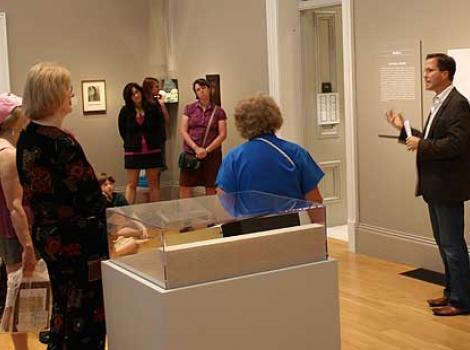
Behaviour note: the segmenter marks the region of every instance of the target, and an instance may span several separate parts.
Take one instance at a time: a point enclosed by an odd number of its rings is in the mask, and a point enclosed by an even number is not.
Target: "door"
[[[307,121],[306,142],[307,148],[325,172],[325,176],[320,185],[320,189],[327,207],[327,223],[328,227],[343,225],[347,224],[345,130],[344,129],[344,101],[343,78],[341,7],[341,6],[312,9],[301,12],[302,81],[303,109],[304,116]]]

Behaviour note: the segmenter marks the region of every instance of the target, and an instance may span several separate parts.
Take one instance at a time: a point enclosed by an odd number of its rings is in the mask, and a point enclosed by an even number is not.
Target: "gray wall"
[[[170,66],[174,68],[173,75],[178,78],[180,90],[180,101],[176,126],[172,130],[174,138],[169,145],[174,160],[181,149],[182,140],[177,131],[181,115],[185,105],[194,101],[195,97],[192,88],[192,82],[199,77],[203,77],[207,74],[220,74],[222,106],[228,115],[228,136],[223,146],[224,152],[244,141],[239,136],[234,125],[233,112],[235,105],[242,98],[261,92],[268,93],[266,26],[265,2],[248,0],[233,1],[229,0],[207,0],[203,1],[179,0],[172,3],[173,22],[172,41],[173,46],[172,55],[174,62],[170,62]],[[172,178],[178,180],[178,170],[174,164]]]
[[[48,0],[41,1],[13,0],[2,0],[0,10],[7,13],[10,69],[12,91],[21,95],[27,70],[34,64],[41,61],[53,61],[61,63],[70,69],[76,96],[73,113],[66,119],[65,126],[75,134],[83,146],[88,157],[97,172],[106,171],[116,176],[119,183],[124,184],[126,179],[123,164],[122,144],[117,131],[117,115],[122,104],[122,88],[129,81],[141,82],[145,76],[178,78],[180,90],[180,104],[170,106],[171,120],[167,150],[169,171],[165,172],[162,181],[168,183],[178,183],[177,158],[182,142],[178,132],[180,116],[184,106],[195,99],[190,86],[194,79],[210,74],[220,74],[222,103],[229,117],[228,126],[228,138],[224,145],[225,151],[243,142],[236,131],[232,117],[235,104],[241,98],[260,92],[268,93],[265,1],[251,1],[211,0],[199,1],[137,0],[130,2],[107,0],[96,1]],[[103,115],[82,116],[81,80],[105,78],[107,89],[107,113]]]
[[[380,133],[397,134],[386,123],[383,112],[390,108],[403,112],[412,124],[420,128],[429,111],[430,100],[434,93],[423,91],[423,116],[421,112],[420,64],[419,41],[422,41],[423,54],[436,51],[445,52],[449,49],[470,47],[470,33],[468,29],[468,13],[470,13],[470,3],[466,0],[455,0],[451,2],[445,2],[438,0],[394,0],[355,0],[354,5],[356,79],[358,142],[359,203],[360,223],[356,241],[359,252],[378,256],[418,266],[440,269],[440,262],[433,241],[426,205],[421,199],[413,197],[416,182],[415,153],[407,152],[405,148],[394,140],[380,138],[376,135]],[[412,55],[407,59],[416,67],[416,101],[380,102],[380,89],[379,68],[384,64],[383,51],[409,49]]]
[[[47,0],[39,1],[17,0],[1,0],[0,11],[6,12],[8,37],[11,88],[14,93],[21,94],[26,74],[32,65],[41,61],[54,61],[65,65],[71,72],[75,94],[74,111],[66,119],[65,126],[75,134],[84,148],[88,158],[97,172],[106,171],[116,176],[119,183],[124,183],[124,178],[122,143],[117,131],[117,115],[122,104],[122,88],[128,81],[136,81],[140,83],[145,76],[150,75],[160,76],[166,74],[166,46],[163,14],[164,0],[142,0],[126,1],[102,0],[98,1],[86,0],[75,1],[69,0]],[[105,79],[107,90],[107,113],[103,115],[82,116],[81,81],[87,79]]]

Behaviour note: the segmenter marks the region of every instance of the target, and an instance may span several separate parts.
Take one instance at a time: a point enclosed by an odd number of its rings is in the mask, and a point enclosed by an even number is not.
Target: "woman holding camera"
[[[186,106],[183,114],[180,132],[183,138],[183,157],[187,159],[196,158],[196,162],[180,162],[180,198],[187,198],[192,196],[192,188],[198,186],[204,186],[206,195],[216,194],[216,188],[215,181],[222,159],[222,150],[221,146],[226,137],[226,115],[224,110],[210,101],[210,91],[208,82],[204,79],[196,79],[193,84],[193,90],[198,100]]]

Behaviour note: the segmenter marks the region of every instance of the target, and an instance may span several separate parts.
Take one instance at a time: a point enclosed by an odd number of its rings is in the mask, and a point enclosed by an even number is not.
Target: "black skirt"
[[[144,169],[159,168],[163,168],[163,161],[161,151],[160,153],[129,155],[125,155],[125,169]]]

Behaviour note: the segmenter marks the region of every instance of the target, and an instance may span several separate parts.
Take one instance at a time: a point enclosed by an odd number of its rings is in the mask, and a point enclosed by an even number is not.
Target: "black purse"
[[[179,156],[178,163],[180,169],[188,169],[195,170],[199,168],[200,166],[200,160],[198,159],[193,155],[189,154],[184,151],[182,152],[181,152]]]
[[[180,169],[185,169],[196,170],[200,167],[201,161],[202,160],[197,159],[195,156],[184,151],[182,151],[179,156],[178,161],[178,165]],[[209,130],[211,124],[217,108],[217,106],[215,106],[209,121],[207,125],[202,145],[203,148],[205,145]]]

